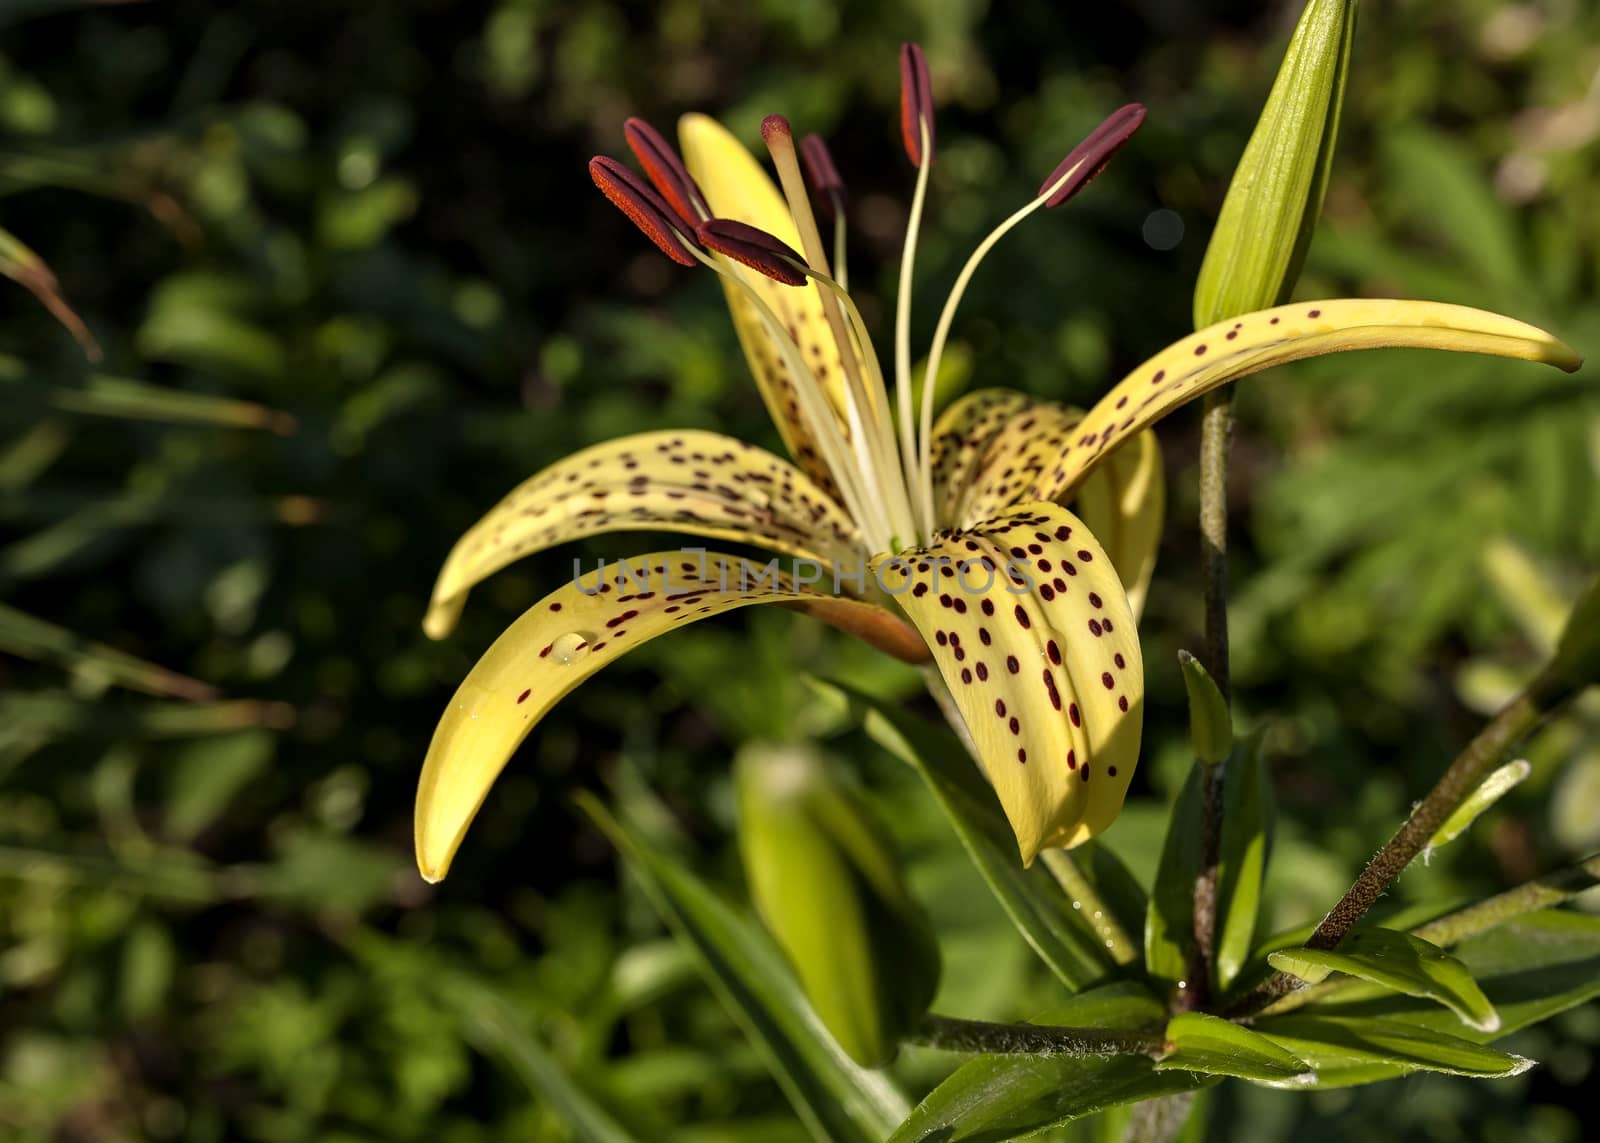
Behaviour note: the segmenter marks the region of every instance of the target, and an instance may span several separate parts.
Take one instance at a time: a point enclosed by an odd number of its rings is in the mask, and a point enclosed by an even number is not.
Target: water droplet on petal
[[[557,637],[553,642],[551,648],[551,660],[565,666],[575,662],[590,645],[593,635],[586,632],[568,632]]]

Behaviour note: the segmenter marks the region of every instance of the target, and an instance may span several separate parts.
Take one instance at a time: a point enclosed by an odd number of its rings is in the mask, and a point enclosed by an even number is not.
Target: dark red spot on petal
[[[531,689],[526,689],[516,698],[516,703],[520,704],[526,701],[531,696]]]

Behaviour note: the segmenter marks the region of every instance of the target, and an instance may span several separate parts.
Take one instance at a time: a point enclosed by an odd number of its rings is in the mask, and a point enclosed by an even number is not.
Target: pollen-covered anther
[[[1140,103],[1130,103],[1111,114],[1067,155],[1040,187],[1039,194],[1051,193],[1045,204],[1047,208],[1054,208],[1068,201],[1092,181],[1106,166],[1114,155],[1133,135],[1145,118],[1146,108]]]
[[[644,120],[634,117],[627,120],[624,126],[625,139],[653,185],[687,227],[691,228],[712,215],[706,199],[677,152],[665,138]]]
[[[798,268],[806,263],[799,253],[782,241],[764,230],[732,219],[713,219],[700,225],[695,234],[703,246],[743,264],[772,279],[789,286],[806,285],[806,275]]]
[[[911,162],[919,168],[933,157],[935,129],[931,85],[926,58],[919,44],[907,42],[902,44],[900,55],[901,89],[901,127],[904,147]],[[925,128],[928,153],[924,157],[922,142]]]
[[[694,266],[696,261],[686,244],[675,213],[660,195],[624,165],[606,156],[598,156],[590,160],[589,171],[596,186],[620,210],[668,257],[685,266]]]
[[[809,182],[830,221],[842,211],[846,198],[845,186],[834,163],[825,141],[820,135],[811,134],[802,138],[800,150]]]

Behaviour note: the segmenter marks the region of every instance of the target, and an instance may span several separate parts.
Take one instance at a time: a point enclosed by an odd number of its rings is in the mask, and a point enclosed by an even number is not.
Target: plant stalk
[[[1206,396],[1203,406],[1200,449],[1200,509],[1201,561],[1205,623],[1205,666],[1226,702],[1230,696],[1229,645],[1227,619],[1227,479],[1233,420],[1231,385]],[[1188,973],[1189,987],[1180,994],[1179,1003],[1185,1009],[1201,1009],[1208,1000],[1213,972],[1217,907],[1217,885],[1226,762],[1207,767],[1203,777],[1200,867],[1195,882],[1192,943]]]
[[[1021,1023],[997,1023],[944,1016],[930,1013],[923,1020],[917,1031],[906,1037],[906,1042],[943,1051],[990,1054],[1017,1054],[1047,1057],[1073,1056],[1078,1057],[1130,1054],[1157,1055],[1163,1050],[1163,1039],[1159,1029],[1144,1031],[1122,1031],[1100,1028],[1082,1028]]]
[[[1304,944],[1315,949],[1333,949],[1416,857],[1448,817],[1475,791],[1497,764],[1552,711],[1575,692],[1572,684],[1547,671],[1494,717],[1464,749],[1386,845],[1371,860],[1362,873]],[[1278,999],[1301,989],[1304,985],[1294,977],[1282,972],[1274,974],[1233,1006],[1228,1015],[1255,1015]]]

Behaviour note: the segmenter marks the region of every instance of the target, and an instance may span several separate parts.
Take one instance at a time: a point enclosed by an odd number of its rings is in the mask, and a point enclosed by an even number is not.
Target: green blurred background
[[[1130,0],[1077,16],[1056,2],[765,0],[743,6],[582,0],[82,3],[0,0],[0,225],[43,257],[105,351],[98,367],[21,287],[0,292],[0,1134],[21,1140],[566,1140],[569,1101],[593,1098],[647,1139],[779,1143],[806,1137],[755,1056],[568,796],[585,787],[626,808],[738,897],[728,761],[749,740],[813,737],[859,774],[890,815],[947,948],[941,1011],[997,1018],[1026,1017],[1055,996],[911,775],[814,698],[795,672],[816,669],[914,697],[916,677],[785,613],[712,621],[634,654],[563,702],[506,773],[444,885],[420,883],[409,859],[411,793],[435,717],[479,650],[583,558],[649,551],[651,539],[623,535],[517,564],[477,592],[456,635],[431,645],[418,627],[432,578],[454,538],[518,480],[584,442],[674,424],[774,442],[712,281],[668,264],[592,191],[584,161],[621,148],[622,119],[710,109],[748,136],[770,111],[828,135],[855,201],[851,275],[869,322],[884,325],[911,178],[896,135],[897,42],[925,43],[939,100],[941,150],[919,264],[918,344],[964,254],[1107,110],[1136,97],[1150,121],[1090,193],[1002,246],[973,284],[942,385],[1002,384],[1082,404],[1187,328],[1190,292],[1209,229],[1300,5],[1269,0]],[[1600,550],[1600,415],[1593,364],[1575,377],[1499,361],[1392,352],[1295,365],[1241,386],[1234,503],[1236,680],[1242,710],[1265,722],[1280,811],[1269,910],[1275,929],[1314,919],[1540,651]],[[1394,0],[1364,8],[1334,181],[1300,295],[1395,294],[1482,305],[1543,325],[1596,356],[1600,270],[1600,7],[1588,0]],[[1545,1067],[1493,1085],[1430,1077],[1306,1098],[1228,1085],[1209,1095],[1198,1121],[1217,1139],[1577,1139],[1600,1038],[1593,1004],[1513,1042]],[[1591,703],[1562,718],[1530,745],[1535,775],[1464,839],[1403,878],[1400,897],[1450,899],[1507,886],[1600,846],[1600,717]],[[1109,843],[1146,875],[1186,759],[1176,649],[1198,644],[1193,412],[1162,425],[1172,517],[1143,629],[1150,682],[1146,761]],[[913,1091],[937,1081],[951,1059],[912,1051],[896,1067]],[[206,682],[214,697],[122,660],[89,640]],[[460,990],[490,996],[499,1021],[472,1018]]]

